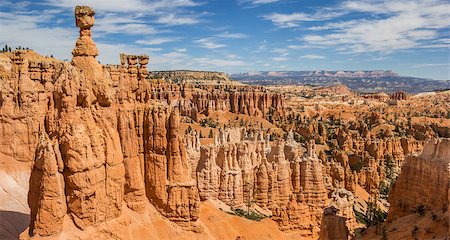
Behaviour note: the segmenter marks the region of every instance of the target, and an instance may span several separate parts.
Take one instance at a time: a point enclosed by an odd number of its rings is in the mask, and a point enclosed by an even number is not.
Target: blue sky
[[[75,5],[90,5],[96,10],[96,23],[93,29],[94,39],[100,51],[99,60],[103,63],[119,63],[119,53],[139,54],[144,53],[150,55],[151,61],[149,68],[153,70],[185,69],[225,71],[230,73],[267,70],[275,71],[298,70],[393,70],[403,75],[442,79],[450,79],[450,3],[446,0],[360,0],[356,1],[282,0],[96,0],[53,0],[31,1],[0,0],[0,44],[19,45],[29,47],[45,55],[51,54],[60,59],[69,59],[78,34],[74,21],[73,11]]]

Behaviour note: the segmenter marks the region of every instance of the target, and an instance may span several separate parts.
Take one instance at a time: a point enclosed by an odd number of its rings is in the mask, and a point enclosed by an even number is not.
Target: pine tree
[[[209,138],[213,138],[214,136],[213,130],[211,128],[208,136]]]

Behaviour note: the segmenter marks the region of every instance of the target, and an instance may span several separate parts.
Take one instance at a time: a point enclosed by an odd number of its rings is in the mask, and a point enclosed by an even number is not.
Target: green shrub
[[[241,217],[247,218],[247,219],[255,221],[259,221],[263,219],[268,218],[268,216],[266,215],[253,212],[248,212],[241,209],[234,209],[233,212],[227,212],[227,213]]]

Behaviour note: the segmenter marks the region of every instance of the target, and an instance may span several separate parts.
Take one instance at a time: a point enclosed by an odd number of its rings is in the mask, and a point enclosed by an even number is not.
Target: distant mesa
[[[382,92],[393,93],[402,91],[410,94],[414,94],[422,92],[426,92],[437,91],[450,88],[450,80],[434,80],[414,77],[402,76],[390,70],[385,71],[381,70],[369,71],[328,71],[319,70],[315,71],[264,71],[243,73],[231,74],[231,78],[246,84],[265,85],[290,85],[288,84],[299,85],[328,86],[333,85],[342,84],[350,88],[352,91],[365,93]]]

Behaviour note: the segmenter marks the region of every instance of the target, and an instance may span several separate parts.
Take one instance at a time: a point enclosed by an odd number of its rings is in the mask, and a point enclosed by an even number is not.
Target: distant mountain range
[[[437,91],[450,89],[450,80],[435,80],[405,76],[401,76],[392,71],[376,70],[378,71],[265,71],[231,74],[230,75],[231,78],[246,84],[271,85],[287,85],[291,84],[298,85],[329,86],[331,85],[342,84],[357,92],[384,92],[391,93],[399,91],[403,91],[414,94],[415,93]]]

